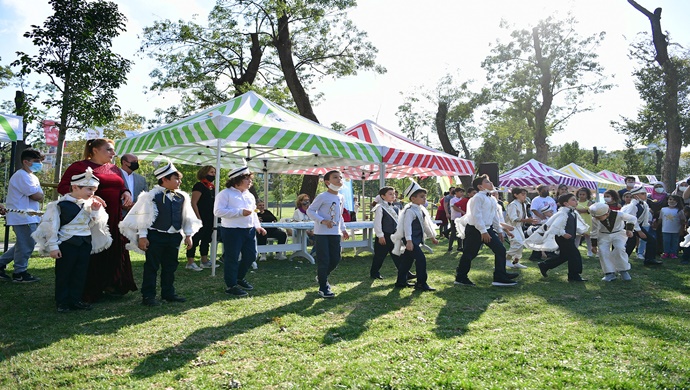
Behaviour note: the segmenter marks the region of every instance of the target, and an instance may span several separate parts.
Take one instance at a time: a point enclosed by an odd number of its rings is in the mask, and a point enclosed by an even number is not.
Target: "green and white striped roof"
[[[19,116],[8,115],[0,113],[0,142],[11,142],[21,140],[23,139],[23,118]]]
[[[337,166],[360,165],[364,162],[379,163],[382,159],[379,150],[373,145],[336,132],[300,116],[250,91],[227,102],[205,110],[182,120],[116,142],[116,150],[119,155],[130,153],[137,155],[139,159],[152,160],[168,159],[179,164],[208,165],[216,166],[217,148],[220,147],[221,167],[232,167],[245,164],[256,170],[265,169],[269,172],[282,172],[292,169],[304,169],[322,165]]]

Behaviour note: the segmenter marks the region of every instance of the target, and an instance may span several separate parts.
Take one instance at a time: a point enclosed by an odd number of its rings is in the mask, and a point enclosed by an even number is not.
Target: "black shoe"
[[[415,290],[424,292],[425,291],[437,291],[435,290],[437,289],[433,288],[426,283],[422,284],[415,284],[414,288]]]
[[[230,295],[232,295],[238,297],[243,297],[248,295],[249,294],[238,285],[234,286],[226,289],[225,292]]]
[[[643,264],[646,266],[662,265],[663,263],[663,262],[659,260],[654,259],[652,260],[645,260]]]
[[[539,262],[538,265],[540,271],[543,277],[548,277],[547,272],[548,272],[548,268],[547,268],[545,263],[543,262]]]
[[[400,288],[415,287],[415,284],[413,283],[407,283],[403,284],[395,283],[395,285],[393,285],[397,288]]]
[[[384,277],[382,275],[378,274],[374,275],[370,275],[371,278],[374,279],[384,279]]]
[[[142,301],[142,305],[150,307],[153,307],[161,305],[161,303],[154,297],[149,297],[147,298],[143,298]]]
[[[0,281],[3,281],[10,282],[14,279],[12,277],[6,274],[4,270],[3,270],[1,271],[0,272]]]
[[[407,280],[412,280],[417,278],[417,275],[412,273],[408,272],[407,276]]]
[[[458,247],[457,250],[457,252],[463,252],[463,248],[462,247]]]
[[[13,276],[13,282],[24,283],[28,283],[40,281],[40,278],[35,277],[26,271],[25,271],[21,273],[14,273]]]
[[[162,299],[167,302],[186,302],[186,299],[183,297],[176,295],[174,295],[170,297],[163,297]]]
[[[336,295],[329,289],[328,289],[324,291],[323,290],[319,290],[318,293],[320,297],[328,299],[333,298],[335,298]]]
[[[472,287],[476,286],[472,281],[467,278],[459,279],[456,278],[454,282],[455,285],[459,285]]]
[[[253,286],[246,281],[246,279],[242,279],[237,282],[237,286],[238,284],[242,289],[246,291],[250,291],[253,290]]]
[[[71,311],[71,309],[69,305],[58,305],[57,308],[57,312],[60,313],[67,313]]]
[[[506,273],[506,277],[509,279],[514,279],[520,276],[520,274],[518,273]]]
[[[517,282],[511,279],[507,278],[495,278],[493,282],[492,281],[492,286],[507,287],[513,286],[517,285]]]
[[[76,310],[84,310],[89,311],[87,310],[92,310],[92,306],[90,304],[86,303],[80,301],[70,306],[71,309]]]
[[[578,275],[574,277],[568,277],[568,281],[571,282],[585,282],[588,280],[583,278],[579,275]]]

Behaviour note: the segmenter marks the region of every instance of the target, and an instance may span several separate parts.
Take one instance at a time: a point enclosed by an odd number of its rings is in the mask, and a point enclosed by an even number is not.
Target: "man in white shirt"
[[[506,272],[506,249],[502,243],[503,231],[500,225],[500,221],[496,199],[490,195],[494,190],[493,183],[489,180],[487,175],[481,175],[472,182],[473,187],[479,192],[468,201],[467,214],[460,219],[465,224],[464,235],[464,251],[456,270],[455,284],[469,286],[476,285],[468,279],[468,274],[471,267],[471,262],[478,254],[482,244],[486,244],[493,252],[495,256],[495,266],[492,286],[513,286],[517,284],[513,279],[520,275]]]
[[[553,198],[549,196],[549,190],[547,185],[541,185],[537,187],[538,194],[540,195],[531,200],[531,210],[534,217],[542,220],[546,219],[542,213],[538,211],[546,205],[550,206],[553,213],[557,213],[557,206],[556,202]]]
[[[125,185],[132,195],[132,202],[136,202],[140,193],[144,191],[148,191],[148,186],[145,178],[142,176],[134,172],[139,168],[138,158],[132,154],[125,154],[120,158],[121,166],[121,174],[125,183]],[[127,214],[128,210],[123,209],[123,216]]]
[[[42,170],[42,161],[44,157],[39,151],[32,149],[25,149],[21,155],[22,167],[12,175],[9,182],[6,205],[8,209],[15,210],[7,213],[6,224],[13,227],[16,237],[15,245],[0,257],[0,281],[11,281],[23,283],[34,282],[41,280],[27,272],[29,258],[34,250],[35,242],[31,235],[36,229],[40,221],[40,217],[31,211],[36,212],[40,210],[39,202],[43,200],[44,196],[39,180],[34,173]],[[5,273],[6,266],[14,260],[14,271],[11,277]]]

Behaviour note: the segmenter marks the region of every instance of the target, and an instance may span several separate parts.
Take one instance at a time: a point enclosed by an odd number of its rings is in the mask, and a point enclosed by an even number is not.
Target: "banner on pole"
[[[42,123],[42,128],[43,126],[46,141],[46,145],[53,146],[57,147],[58,143],[59,133],[59,129],[56,122],[52,120],[43,120]]]

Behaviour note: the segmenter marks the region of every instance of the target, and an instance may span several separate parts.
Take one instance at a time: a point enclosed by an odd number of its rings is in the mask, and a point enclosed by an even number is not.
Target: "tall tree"
[[[494,100],[521,113],[533,134],[537,160],[547,163],[549,147],[547,139],[551,133],[558,130],[573,115],[580,112],[591,110],[591,105],[586,103],[585,97],[609,89],[610,85],[606,84],[602,68],[598,62],[598,55],[594,50],[605,36],[603,32],[582,39],[575,30],[576,20],[570,16],[563,20],[557,20],[552,17],[541,20],[531,29],[514,30],[511,34],[512,40],[507,43],[498,42],[492,49],[492,53],[482,62],[482,67],[486,69]],[[507,22],[501,21],[501,27],[508,28]]]
[[[656,8],[653,13],[648,10],[633,0],[627,0],[631,5],[649,19],[652,31],[652,40],[656,54],[653,58],[661,68],[662,72],[663,87],[660,99],[665,126],[666,148],[663,167],[663,180],[666,188],[674,188],[678,172],[678,168],[682,143],[682,138],[679,111],[679,101],[680,80],[677,62],[669,56],[668,45],[668,37],[663,31],[661,25],[661,18],[662,8]]]
[[[56,183],[61,177],[63,143],[68,129],[105,124],[115,116],[119,110],[116,101],[115,91],[126,82],[126,77],[132,63],[111,50],[112,40],[125,30],[126,17],[119,12],[117,4],[102,0],[93,1],[79,0],[49,0],[55,14],[46,19],[43,26],[32,25],[32,30],[24,34],[38,49],[38,54],[32,56],[22,52],[18,52],[19,59],[12,64],[22,66],[20,74],[24,75],[33,72],[47,76],[55,94],[51,94],[43,103],[46,107],[58,109],[59,115],[59,132],[54,179]]]

